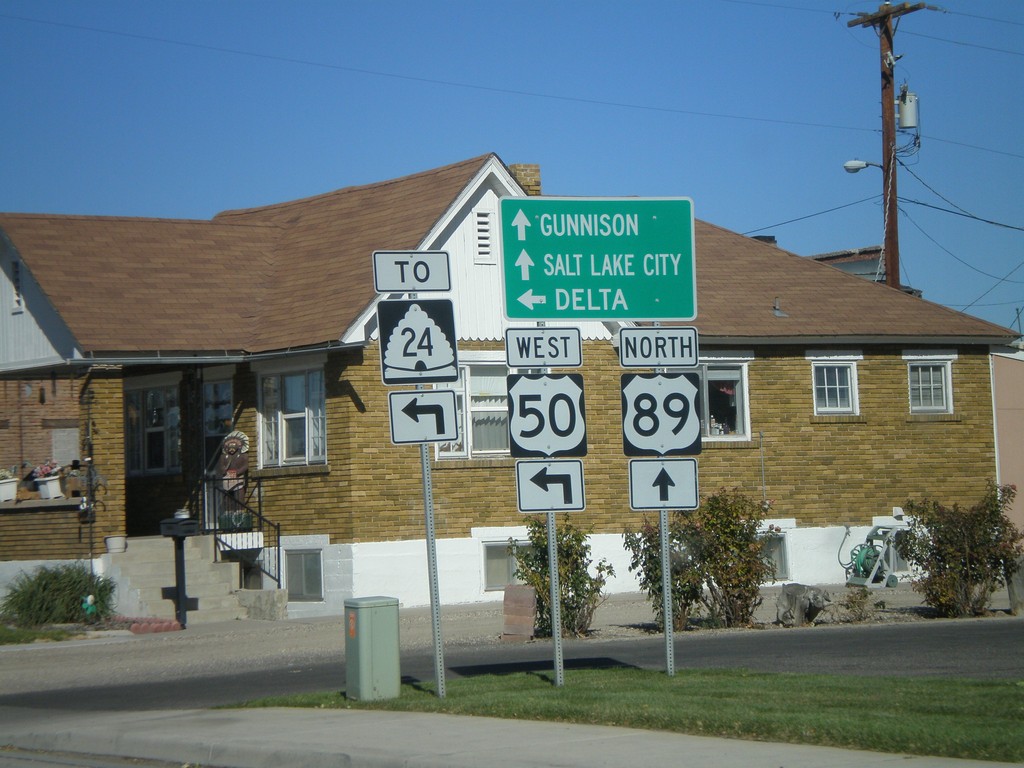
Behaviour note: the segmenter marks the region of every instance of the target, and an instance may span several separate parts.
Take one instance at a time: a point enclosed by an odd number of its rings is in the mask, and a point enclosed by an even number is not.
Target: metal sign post
[[[423,491],[425,514],[427,552],[435,667],[435,676],[438,698],[445,698],[446,694],[443,645],[440,618],[440,605],[432,487],[432,474],[427,444],[420,444],[420,453],[423,478]]]
[[[556,687],[564,686],[564,665],[562,643],[562,631],[560,601],[560,587],[557,546],[555,512],[548,511],[546,517],[550,579],[550,613],[555,665],[555,683]]]
[[[661,509],[660,514],[660,533],[662,574],[664,630],[666,665],[666,672],[668,676],[674,676],[675,672],[674,651],[674,623],[672,599],[672,585],[669,525],[669,513],[668,509]]]
[[[458,380],[457,340],[452,302],[445,300],[416,300],[416,291],[445,291],[450,289],[450,274],[447,252],[382,252],[373,253],[375,289],[379,292],[409,293],[410,301],[378,302],[378,328],[381,350],[382,380],[386,385],[415,383],[417,395],[394,393],[389,398],[393,443],[420,442],[426,541],[437,697],[446,697],[445,670],[441,626],[432,479],[428,442],[452,439],[451,431],[454,426],[454,392],[426,392],[424,384],[432,382],[453,382]]]

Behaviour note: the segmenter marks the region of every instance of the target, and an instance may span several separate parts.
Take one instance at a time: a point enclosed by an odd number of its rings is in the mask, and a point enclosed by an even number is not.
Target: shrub
[[[760,585],[766,581],[774,581],[774,566],[764,557],[760,529],[766,508],[738,491],[724,488],[704,499],[697,511],[677,512],[670,516],[670,535],[673,611],[678,610],[683,617],[681,621],[674,616],[674,628],[683,628],[692,606],[699,602],[705,608],[712,625],[730,627],[749,624],[757,607],[761,604]],[[660,545],[660,536],[656,526],[646,525],[639,533],[627,532],[625,542],[632,555],[630,571],[639,571],[641,587],[647,592],[659,624],[664,627]]]
[[[582,637],[589,631],[596,609],[605,600],[602,592],[608,578],[615,575],[611,564],[603,559],[592,568],[591,550],[585,533],[568,522],[557,524],[555,533],[558,564],[559,593],[562,635]],[[537,636],[551,636],[552,632],[547,526],[544,520],[531,518],[528,523],[528,546],[520,546],[510,540],[510,550],[516,560],[516,577],[535,589],[537,600],[535,628]]]
[[[864,586],[847,586],[844,595],[836,604],[840,612],[841,619],[855,623],[865,622],[871,620],[877,610],[885,609],[885,600],[871,600],[872,595],[870,590]]]
[[[923,595],[925,603],[949,618],[983,614],[989,607],[993,592],[1002,587],[1017,568],[1017,560],[1024,552],[1024,535],[1014,526],[1005,513],[1016,493],[1014,486],[1000,486],[990,482],[982,500],[966,510],[958,506],[946,507],[935,501],[907,501],[903,510],[911,519],[909,530],[897,543],[897,551],[916,569],[912,587]]]
[[[645,521],[639,532],[626,531],[625,536],[625,546],[631,555],[629,571],[638,572],[640,588],[648,594],[658,628],[664,631],[664,598],[661,547],[660,526]],[[692,608],[699,603],[703,591],[702,580],[698,569],[694,567],[683,544],[681,527],[678,518],[670,519],[669,537],[671,580],[671,606],[674,630],[685,630]]]
[[[37,627],[49,624],[76,623],[101,620],[113,614],[115,583],[108,578],[94,575],[82,562],[51,567],[43,566],[30,575],[23,572],[15,579],[9,591],[0,603],[0,615],[5,620],[23,627]],[[88,611],[82,605],[89,595],[95,600]]]

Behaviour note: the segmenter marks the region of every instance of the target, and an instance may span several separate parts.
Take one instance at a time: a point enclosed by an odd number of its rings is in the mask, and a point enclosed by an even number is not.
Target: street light
[[[880,164],[864,161],[857,159],[852,159],[843,164],[843,168],[849,173],[856,173],[870,166],[882,168]]]
[[[884,236],[882,253],[885,267],[886,284],[897,289],[901,288],[899,272],[899,250],[896,191],[895,162],[887,169],[885,165],[856,159],[843,163],[844,170],[849,173],[856,173],[870,166],[881,169],[883,173],[883,222]]]

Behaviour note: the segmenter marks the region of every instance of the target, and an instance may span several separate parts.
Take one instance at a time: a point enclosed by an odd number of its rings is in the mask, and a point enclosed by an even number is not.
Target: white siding
[[[438,295],[452,298],[454,302],[457,330],[461,340],[504,340],[505,329],[509,327],[530,327],[536,325],[527,321],[510,321],[505,317],[502,278],[502,258],[500,240],[499,194],[508,195],[509,191],[501,186],[498,179],[490,177],[464,197],[464,202],[441,236],[445,239],[429,247],[449,251],[452,274],[452,293]],[[478,212],[486,213],[491,223],[490,246],[495,257],[490,264],[477,257],[480,218]],[[549,321],[551,325],[580,327],[584,339],[610,339],[611,335],[603,323],[597,322],[568,323],[561,321]]]
[[[73,337],[41,290],[31,273],[5,238],[0,237],[0,371],[35,364],[41,365],[79,356]],[[17,270],[21,291],[15,291],[14,278]]]

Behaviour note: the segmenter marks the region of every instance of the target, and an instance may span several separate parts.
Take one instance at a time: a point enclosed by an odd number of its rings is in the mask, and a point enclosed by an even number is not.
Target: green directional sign
[[[563,198],[530,197],[501,199],[501,220],[505,312],[509,319],[543,320],[562,319],[621,320],[694,320],[697,313],[692,200],[685,198]]]

